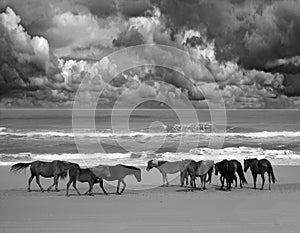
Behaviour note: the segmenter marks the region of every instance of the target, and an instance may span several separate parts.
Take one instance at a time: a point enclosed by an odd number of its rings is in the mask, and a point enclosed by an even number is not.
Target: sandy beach
[[[178,176],[173,180],[170,187],[160,187],[144,190],[126,190],[123,196],[114,195],[115,187],[104,184],[110,195],[106,196],[102,194],[98,185],[94,187],[95,196],[77,196],[71,188],[72,197],[65,197],[65,181],[60,181],[61,192],[47,192],[43,193],[35,191],[28,193],[26,187],[29,171],[17,175],[9,173],[9,167],[0,167],[0,232],[83,232],[87,231],[92,232],[173,232],[247,232],[251,233],[260,232],[284,233],[300,231],[300,183],[299,179],[300,167],[278,166],[274,168],[278,183],[272,186],[272,191],[252,190],[252,180],[248,172],[247,177],[249,185],[242,189],[236,188],[229,192],[218,190],[218,181],[215,176],[207,191],[186,192],[178,186],[179,181]],[[150,173],[153,178],[152,183],[160,184],[161,178],[156,170]],[[41,179],[42,184],[45,188],[52,181],[48,179]],[[84,192],[87,188],[87,184],[79,184],[80,191]],[[32,189],[37,190],[36,182],[32,182]],[[130,184],[134,179],[128,178]],[[147,185],[143,181],[141,185]],[[149,174],[143,173],[147,177]]]

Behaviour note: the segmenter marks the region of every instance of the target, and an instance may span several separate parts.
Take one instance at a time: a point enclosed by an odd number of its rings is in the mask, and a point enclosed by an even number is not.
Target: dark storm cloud
[[[300,45],[296,42],[300,36],[300,1],[273,1],[201,0],[165,0],[161,1],[151,0],[117,0],[113,1],[99,0],[28,0],[24,1],[14,0],[0,1],[0,9],[4,11],[9,4],[22,20],[11,12],[5,13],[13,24],[1,23],[0,87],[2,95],[2,102],[9,103],[49,106],[65,106],[71,104],[78,86],[86,75],[100,78],[92,81],[94,87],[81,94],[82,103],[87,103],[96,97],[97,88],[104,84],[106,75],[101,76],[100,67],[105,67],[105,72],[110,72],[115,65],[110,62],[102,59],[105,55],[122,48],[146,43],[170,45],[190,53],[193,62],[183,64],[188,72],[188,77],[182,77],[174,72],[159,69],[155,69],[150,74],[144,71],[140,74],[120,76],[109,85],[101,101],[106,104],[116,100],[121,93],[125,91],[124,104],[134,98],[155,97],[159,99],[167,96],[179,102],[181,101],[180,91],[201,106],[205,94],[206,99],[214,99],[216,91],[220,92],[228,106],[237,107],[275,107],[277,101],[280,106],[295,106],[293,101],[296,97],[290,98],[286,96],[299,96],[299,63]],[[165,56],[179,64],[184,61],[159,51],[160,56]],[[152,53],[147,58],[137,54],[138,59],[151,59]],[[159,84],[160,81],[171,84],[172,88]]]
[[[284,91],[284,93],[288,96],[300,96],[300,74],[286,74],[285,77],[284,84],[286,87]]]
[[[158,6],[167,17],[171,26],[178,29],[183,28],[191,28],[193,29],[206,28],[208,37],[215,40],[218,58],[230,60],[238,57],[240,64],[247,68],[262,69],[267,62],[275,59],[295,56],[300,53],[300,45],[298,42],[300,35],[300,2],[291,0],[287,1],[270,1],[266,2],[258,1],[237,1],[203,0],[197,1],[166,0],[162,1],[151,1]]]

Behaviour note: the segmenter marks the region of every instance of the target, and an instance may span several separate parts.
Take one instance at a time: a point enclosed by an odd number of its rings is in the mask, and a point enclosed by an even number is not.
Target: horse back
[[[162,172],[172,174],[182,171],[184,166],[182,161],[178,161],[174,162],[166,162],[160,166],[156,168]]]
[[[32,174],[35,175],[40,175],[47,178],[52,177],[53,177],[54,169],[53,162],[36,161],[34,162],[33,162],[30,168]]]

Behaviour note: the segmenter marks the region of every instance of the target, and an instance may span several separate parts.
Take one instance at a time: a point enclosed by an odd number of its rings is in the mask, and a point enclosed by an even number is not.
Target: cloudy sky
[[[288,0],[248,0],[116,0],[112,1],[102,0],[0,0],[0,107],[27,107],[70,108],[81,83],[86,76],[90,85],[80,89],[78,96],[83,107],[96,100],[100,107],[111,107],[118,100],[122,107],[132,102],[142,102],[150,98],[159,101],[169,101],[183,107],[187,106],[187,101],[200,108],[206,107],[208,102],[216,102],[221,95],[228,108],[300,108],[300,1]],[[149,66],[137,67],[119,74],[111,81],[109,77],[115,75],[114,69],[118,69],[118,65],[108,55],[121,49],[143,44],[152,44],[172,46],[189,54],[191,60],[169,55],[166,51],[148,50],[146,54],[134,50],[128,53],[128,60],[136,59],[147,64],[158,57],[165,57],[185,70],[184,75],[180,72],[161,67]],[[105,89],[98,99],[99,91],[105,85]]]

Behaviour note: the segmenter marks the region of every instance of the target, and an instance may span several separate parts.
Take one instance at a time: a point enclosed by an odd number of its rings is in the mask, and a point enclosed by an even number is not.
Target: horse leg
[[[227,187],[228,191],[231,191],[231,187],[232,181],[231,179],[227,179]]]
[[[69,196],[69,187],[72,182],[71,178],[67,184],[66,189],[66,196]]]
[[[55,186],[56,193],[57,192],[61,191],[58,189],[59,176],[56,176],[58,177],[54,180]]]
[[[163,182],[162,186],[164,187],[165,185],[165,174],[162,172],[161,171]]]
[[[44,192],[44,190],[41,185],[40,182],[38,174],[36,177],[36,182],[38,185],[41,191]]]
[[[31,192],[30,186],[32,181],[34,177],[34,175],[31,175],[28,181],[28,189],[27,187],[28,192]]]
[[[48,187],[47,191],[49,192],[52,188],[54,185],[55,187],[55,177],[54,175],[54,180],[53,184]]]
[[[180,172],[180,187],[183,187],[184,186],[184,182],[185,178],[184,180],[185,176],[185,171],[181,171],[183,172]]]
[[[92,192],[94,183],[94,180],[91,180],[87,183],[89,183],[89,189],[87,193],[88,195],[93,196]]]
[[[47,191],[50,191],[55,185],[56,187],[55,186],[56,191],[59,191],[57,186],[58,184],[58,176],[56,175],[54,175],[54,180],[53,184],[48,187]]]
[[[125,184],[124,180],[121,180],[121,182],[123,185],[123,187],[120,193],[121,195],[123,193],[126,187],[126,182]]]
[[[82,195],[81,194],[77,188],[76,184],[76,180],[74,180],[72,185],[73,187],[76,191],[78,195]]]
[[[241,178],[239,176],[240,184],[240,188],[243,188],[243,186]]]
[[[238,180],[236,174],[234,177],[235,185],[236,189],[237,187],[237,182]]]
[[[166,186],[168,187],[169,186],[168,177],[167,179],[167,174],[165,173]]]
[[[104,182],[103,179],[100,179],[100,185],[99,183],[100,187],[106,196],[107,194],[108,196],[108,194],[104,188],[104,184],[103,186]]]
[[[263,190],[265,181],[264,173],[261,174],[262,182],[261,190]]]
[[[120,195],[119,189],[120,185],[120,180],[118,180],[117,189],[116,193],[119,195]]]
[[[269,190],[271,190],[271,175],[268,171],[268,175],[269,185]]]
[[[253,174],[254,190],[255,188],[256,190],[256,188],[257,174]]]
[[[224,177],[222,175],[220,178],[221,186],[221,190],[223,190],[224,186]]]
[[[203,191],[205,186],[203,185],[204,183],[205,176],[201,176],[200,178],[201,184],[200,191]]]

